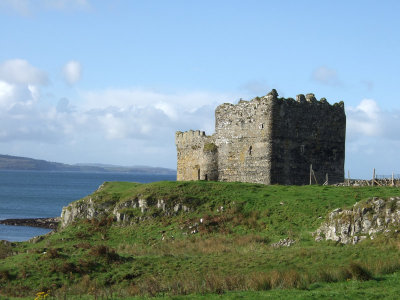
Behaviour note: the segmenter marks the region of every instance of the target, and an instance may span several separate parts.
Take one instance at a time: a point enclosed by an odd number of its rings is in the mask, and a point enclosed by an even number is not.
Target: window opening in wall
[[[198,180],[200,180],[200,169],[198,169]]]
[[[252,146],[250,146],[248,151],[249,155],[252,155]]]
[[[265,128],[264,127],[264,124],[262,122],[259,127],[261,129]]]
[[[300,152],[303,154],[305,150],[305,145],[301,145],[300,148]]]

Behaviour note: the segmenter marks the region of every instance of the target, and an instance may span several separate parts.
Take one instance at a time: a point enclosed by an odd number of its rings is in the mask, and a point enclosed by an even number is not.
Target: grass
[[[89,297],[88,299],[115,299],[139,296],[178,297],[183,294],[200,300],[205,297],[234,299],[279,297],[300,299],[327,298],[343,294],[356,296],[368,291],[365,297],[377,294],[375,290],[381,285],[400,280],[396,272],[400,269],[400,238],[395,235],[389,238],[383,236],[354,245],[342,245],[331,242],[315,242],[310,234],[323,222],[328,213],[335,208],[350,206],[356,202],[371,197],[400,196],[400,189],[391,187],[276,186],[267,186],[255,184],[212,182],[161,182],[146,184],[110,182],[90,196],[96,203],[113,205],[134,199],[147,199],[150,204],[162,198],[170,209],[180,203],[188,206],[190,211],[166,215],[162,211],[151,209],[144,213],[133,211],[142,218],[127,225],[114,222],[112,218],[105,214],[99,219],[79,221],[37,243],[17,243],[13,248],[0,244],[0,296],[15,297],[34,296],[38,292],[50,290],[50,295],[60,298]],[[288,237],[297,241],[292,247],[273,248],[270,244]],[[392,286],[389,290],[395,292],[396,288]]]

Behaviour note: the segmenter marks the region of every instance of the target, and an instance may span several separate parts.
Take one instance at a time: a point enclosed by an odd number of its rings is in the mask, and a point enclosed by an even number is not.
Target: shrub
[[[96,266],[96,262],[91,260],[89,260],[79,259],[79,262],[77,268],[76,266],[76,270],[78,273],[85,274],[90,272],[93,271]]]
[[[10,255],[11,255],[12,251],[12,250],[11,246],[4,244],[0,242],[0,259],[3,259]]]
[[[359,264],[354,262],[350,263],[350,264],[348,269],[353,279],[359,280],[361,281],[365,281],[373,279],[373,278],[370,272]]]
[[[289,270],[282,273],[282,286],[285,288],[298,288],[302,287],[303,281],[302,283],[302,279],[299,273],[295,270]]]
[[[82,239],[84,240],[90,237],[89,233],[85,231],[78,231],[75,235],[76,238],[78,239]]]
[[[49,248],[46,252],[45,256],[44,257],[44,258],[51,259],[60,258],[61,256],[61,254],[60,254],[58,249],[54,248]]]
[[[152,276],[146,278],[142,281],[140,282],[138,286],[141,294],[146,294],[150,296],[155,296],[162,291],[161,285],[159,280]]]
[[[89,255],[96,257],[101,257],[105,258],[108,262],[116,261],[120,260],[120,256],[117,254],[115,250],[105,245],[96,245],[89,251]]]
[[[60,272],[65,274],[73,272],[76,272],[76,267],[74,263],[70,262],[64,262],[59,269]]]
[[[91,245],[89,243],[85,242],[81,243],[79,243],[74,246],[77,248],[86,249],[90,249],[91,247]]]
[[[267,274],[263,273],[254,273],[256,274],[252,274],[248,279],[248,283],[247,284],[250,289],[259,291],[263,290],[267,290],[271,289],[271,282],[270,278]]]
[[[1,270],[0,273],[0,280],[3,281],[9,281],[11,278],[11,276],[8,270]]]

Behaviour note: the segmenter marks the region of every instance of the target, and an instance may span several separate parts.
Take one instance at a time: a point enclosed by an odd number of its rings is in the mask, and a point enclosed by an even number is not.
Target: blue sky
[[[346,106],[347,122],[346,165],[352,176],[369,178],[374,166],[379,174],[400,173],[400,163],[396,158],[400,143],[400,115],[397,89],[400,82],[400,21],[397,15],[400,10],[400,2],[395,1],[127,1],[59,0],[0,0],[0,153],[26,156],[68,163],[95,162],[128,165],[149,165],[176,168],[175,130],[201,129],[213,133],[215,107],[224,102],[237,102],[239,98],[249,99],[264,95],[275,87],[281,96],[292,97],[300,93],[314,93],[318,99],[324,97],[331,103],[343,100]]]

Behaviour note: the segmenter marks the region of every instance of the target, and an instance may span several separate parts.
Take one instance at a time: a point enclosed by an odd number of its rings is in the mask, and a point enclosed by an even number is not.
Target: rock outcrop
[[[379,233],[387,234],[400,232],[400,197],[393,197],[386,199],[382,199],[375,197],[364,201],[357,202],[351,209],[344,209],[338,208],[329,213],[326,221],[313,234],[316,241],[327,240],[331,240],[339,242],[343,244],[355,244],[367,238],[373,239]]]
[[[296,243],[296,241],[292,239],[288,238],[287,238],[279,240],[277,243],[274,243],[270,245],[275,248],[285,247],[289,247]]]
[[[35,218],[15,219],[10,219],[0,220],[0,224],[15,226],[24,226],[37,227],[51,229],[56,229],[58,226],[59,221],[60,223],[60,219],[59,217],[56,217],[52,218]]]
[[[75,221],[81,219],[89,219],[107,217],[112,217],[115,221],[125,223],[135,222],[159,215],[171,216],[183,212],[187,212],[193,209],[189,204],[170,201],[150,197],[150,198],[135,196],[133,198],[122,201],[106,197],[107,201],[103,201],[101,192],[104,186],[103,184],[96,192],[89,196],[71,203],[62,209],[61,218],[61,228],[64,228]]]

